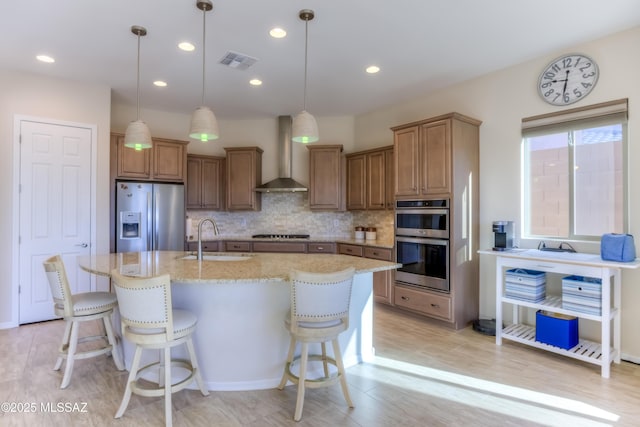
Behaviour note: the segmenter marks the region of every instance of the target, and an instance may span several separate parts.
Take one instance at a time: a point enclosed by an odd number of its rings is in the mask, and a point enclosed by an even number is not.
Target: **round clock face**
[[[558,106],[568,105],[576,102],[588,95],[595,86],[598,80],[599,72],[597,65],[592,59],[587,56],[580,54],[571,54],[559,57],[550,63],[543,71],[540,75],[538,83],[538,91],[543,100],[550,104]]]

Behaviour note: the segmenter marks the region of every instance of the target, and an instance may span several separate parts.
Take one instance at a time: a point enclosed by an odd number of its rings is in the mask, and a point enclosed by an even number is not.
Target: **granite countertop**
[[[289,272],[294,269],[320,273],[338,271],[354,266],[357,274],[371,272],[390,270],[398,268],[401,264],[365,258],[334,254],[241,253],[218,252],[214,254],[224,257],[244,258],[241,260],[217,261],[200,261],[193,259],[182,259],[193,252],[167,251],[151,251],[107,254],[91,256],[78,256],[78,266],[88,272],[108,277],[112,269],[118,268],[121,273],[134,276],[149,276],[170,273],[172,281],[208,284],[227,284],[241,282],[257,282],[278,280],[289,281]],[[215,253],[204,253],[209,256]]]
[[[393,240],[382,240],[384,239],[373,240],[355,239],[351,237],[337,236],[328,236],[316,237],[312,236],[308,238],[297,239],[281,238],[283,239],[271,238],[252,238],[251,236],[243,235],[226,235],[224,236],[216,236],[212,238],[203,239],[203,242],[208,241],[258,241],[281,242],[321,242],[342,243],[359,245],[364,246],[378,247],[391,249],[395,246]],[[187,242],[197,242],[197,239],[188,239]]]

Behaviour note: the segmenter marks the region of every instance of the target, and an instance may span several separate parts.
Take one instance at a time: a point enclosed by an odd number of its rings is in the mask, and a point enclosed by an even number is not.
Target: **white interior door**
[[[58,254],[62,256],[73,293],[92,290],[90,275],[77,268],[77,255],[89,255],[91,248],[91,161],[92,129],[88,128],[22,120],[20,124],[20,158],[19,231],[19,283],[20,289],[19,324],[52,319],[54,315],[51,295],[42,264],[48,257]]]

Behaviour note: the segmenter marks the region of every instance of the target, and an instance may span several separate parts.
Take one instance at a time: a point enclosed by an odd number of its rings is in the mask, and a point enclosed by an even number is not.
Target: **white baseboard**
[[[636,364],[640,364],[640,357],[626,354],[622,353],[624,354],[621,354],[621,359],[625,361],[631,362]]]
[[[19,326],[17,322],[2,322],[4,323],[0,323],[0,330],[3,329],[9,329],[14,328]]]

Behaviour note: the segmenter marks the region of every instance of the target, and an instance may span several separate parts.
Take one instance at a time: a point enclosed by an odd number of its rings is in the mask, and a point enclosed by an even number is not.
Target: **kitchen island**
[[[123,274],[144,277],[167,273],[171,275],[173,307],[187,309],[198,315],[198,324],[194,337],[194,343],[205,384],[209,390],[248,390],[275,388],[281,379],[289,343],[289,336],[283,323],[290,306],[289,285],[289,272],[294,269],[320,273],[342,270],[352,266],[356,269],[353,286],[348,330],[341,334],[340,343],[346,368],[373,358],[372,329],[373,304],[372,295],[372,272],[394,269],[399,266],[395,263],[336,254],[230,253],[205,253],[205,260],[199,262],[191,252],[151,251],[78,257],[78,264],[83,270],[108,277],[111,270],[117,269]],[[133,346],[123,341],[124,360],[129,369],[133,353]],[[156,352],[145,352],[143,364],[157,360]],[[186,357],[186,351],[175,349],[174,357]],[[311,350],[319,351],[319,346]]]

